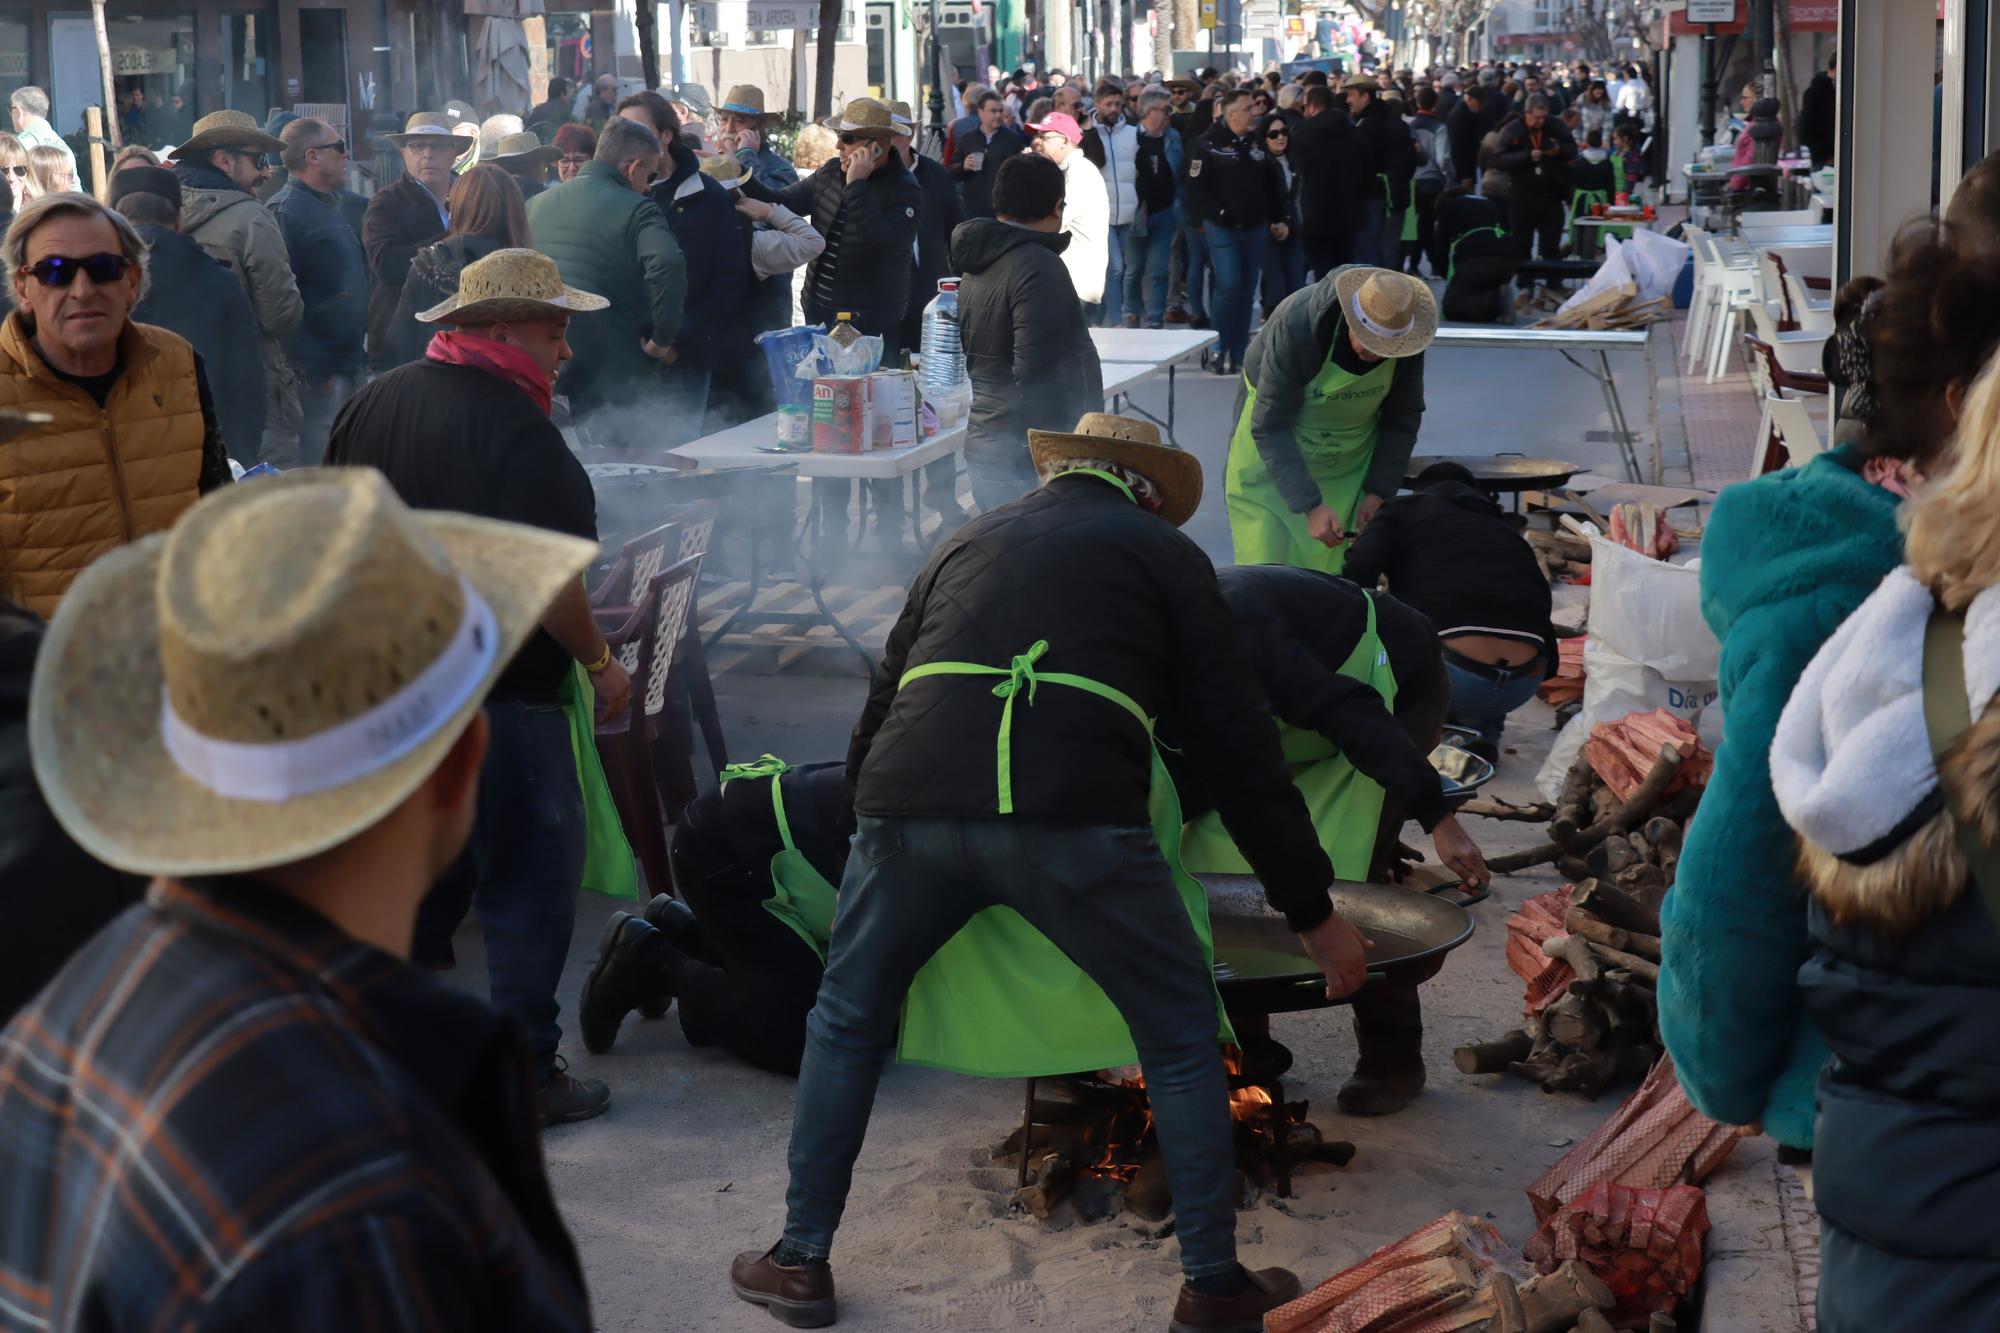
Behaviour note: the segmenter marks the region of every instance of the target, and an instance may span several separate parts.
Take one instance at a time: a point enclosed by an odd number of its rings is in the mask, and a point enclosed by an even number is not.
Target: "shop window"
[[[222,75],[223,107],[248,113],[261,122],[266,121],[274,108],[271,67],[274,50],[274,22],[268,15],[253,13],[226,13],[221,16],[221,29],[224,49]]]
[[[346,105],[349,101],[347,58],[346,12],[342,9],[320,8],[302,8],[298,11],[302,65],[300,102]]]
[[[195,85],[195,23],[192,15],[172,16],[108,16],[107,29],[121,140],[158,149],[183,140],[201,111]],[[97,90],[87,76],[69,91],[76,100],[75,117],[80,120],[83,105],[97,101]],[[83,29],[88,35],[89,19],[83,20]]]
[[[587,82],[593,77],[591,16],[588,12],[548,12],[545,16],[545,28],[548,51],[548,75],[569,79],[573,86]]]

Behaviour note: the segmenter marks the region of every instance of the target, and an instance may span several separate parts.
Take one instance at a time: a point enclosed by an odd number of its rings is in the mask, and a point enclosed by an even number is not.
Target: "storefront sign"
[[[149,49],[124,48],[111,50],[113,73],[119,75],[143,75],[155,70],[155,52]]]
[[[695,6],[697,28],[710,31],[729,31],[813,30],[817,27],[820,5],[787,0],[748,0],[745,4],[732,0],[722,0],[718,3],[702,3]]]
[[[1684,18],[1689,23],[1703,24],[1708,23],[1728,24],[1736,21],[1736,0],[1687,0]]]

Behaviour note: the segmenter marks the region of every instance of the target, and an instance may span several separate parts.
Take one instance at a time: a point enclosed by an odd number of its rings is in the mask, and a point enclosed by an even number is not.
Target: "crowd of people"
[[[389,140],[403,173],[364,201],[349,189],[349,144],[326,121],[213,112],[167,150],[122,153],[98,198],[10,169],[1,383],[0,628],[0,769],[13,815],[0,875],[60,888],[1,949],[0,1313],[41,1326],[589,1328],[583,1273],[542,1169],[538,1130],[603,1114],[609,1086],[567,1072],[559,989],[592,840],[578,748],[634,702],[580,578],[603,534],[577,447],[658,451],[769,406],[759,333],[844,322],[904,356],[939,285],[953,279],[971,403],[966,514],[950,457],[928,487],[946,530],[909,592],[841,765],[742,764],[691,806],[671,842],[674,890],[608,922],[573,1015],[588,1050],[611,1050],[626,1016],[680,1006],[685,1037],[799,1078],[784,1232],[729,1267],[734,1292],[795,1327],[835,1321],[830,1251],[889,1055],[988,1076],[1142,1063],[1178,1220],[1178,1330],[1248,1330],[1300,1291],[1295,1274],[1238,1263],[1227,1087],[1200,874],[1254,873],[1336,1000],[1352,997],[1358,1061],[1337,1102],[1348,1115],[1395,1114],[1424,1087],[1419,976],[1369,986],[1363,935],[1333,909],[1333,880],[1389,880],[1410,818],[1464,883],[1489,877],[1428,756],[1449,719],[1496,761],[1506,720],[1558,661],[1549,585],[1510,517],[1449,462],[1405,480],[1424,417],[1424,357],[1439,324],[1534,254],[1554,258],[1575,193],[1643,183],[1652,95],[1639,70],[1600,80],[1585,66],[1323,76],[968,83],[937,159],[920,153],[908,105],[856,97],[782,153],[760,89],[561,87],[523,117],[417,112]],[[1842,290],[1829,368],[1846,390],[1840,448],[1722,495],[1705,538],[1702,604],[1721,641],[1725,738],[1663,914],[1659,1028],[1698,1107],[1821,1160],[1823,1327],[1977,1327],[1999,1280],[1974,1218],[2000,1095],[1978,1006],[2000,961],[1995,488],[2000,486],[2000,165],[1986,163],[1899,245],[1887,272]],[[1213,323],[1216,369],[1240,380],[1220,486],[1238,564],[1219,571],[1182,531],[1204,492],[1201,462],[1145,421],[1107,414],[1091,327]],[[468,913],[484,931],[492,1005],[430,982]],[[0,157],[50,154],[44,95],[25,88]],[[843,543],[852,487],[817,481],[810,500]],[[900,488],[872,493],[878,540],[901,542]],[[291,474],[234,486],[237,467]]]

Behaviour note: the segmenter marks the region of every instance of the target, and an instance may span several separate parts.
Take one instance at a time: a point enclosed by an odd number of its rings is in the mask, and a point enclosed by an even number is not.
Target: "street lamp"
[[[929,106],[932,130],[938,153],[942,155],[948,128],[945,122],[945,100],[942,88],[942,44],[939,0],[928,0],[930,55],[930,78],[931,90]]]

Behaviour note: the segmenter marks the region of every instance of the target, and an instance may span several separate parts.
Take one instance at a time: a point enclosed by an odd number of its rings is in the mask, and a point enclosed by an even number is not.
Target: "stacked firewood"
[[[1523,533],[1544,575],[1552,585],[1564,578],[1587,583],[1591,573],[1592,552],[1588,538],[1568,530],[1558,529],[1552,531],[1530,530]]]
[[[1652,1066],[1659,1056],[1656,995],[1660,957],[1660,909],[1677,868],[1683,832],[1700,796],[1707,760],[1698,743],[1636,715],[1623,723],[1599,726],[1568,775],[1549,824],[1550,840],[1525,852],[1488,858],[1493,871],[1506,872],[1553,860],[1574,883],[1559,892],[1528,900],[1509,920],[1509,963],[1527,984],[1523,1025],[1494,1041],[1459,1047],[1454,1060],[1465,1074],[1518,1073],[1550,1092],[1575,1091],[1591,1096]],[[1674,734],[1687,751],[1662,740],[1636,786],[1626,781],[1626,766],[1644,756],[1646,735]],[[1593,767],[1593,747],[1610,780]]]

